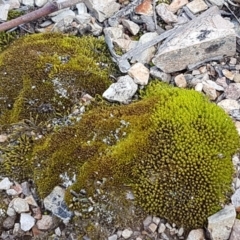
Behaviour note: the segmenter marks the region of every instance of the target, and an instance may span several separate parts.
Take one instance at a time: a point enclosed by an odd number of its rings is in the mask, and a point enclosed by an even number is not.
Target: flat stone
[[[240,109],[240,105],[236,100],[230,99],[225,99],[221,101],[217,104],[217,105],[221,107],[228,113],[229,113],[233,110],[238,109]]]
[[[155,66],[154,66],[150,68],[150,75],[153,77],[163,81],[164,82],[169,83],[171,80],[171,75],[164,72],[163,72]]]
[[[148,230],[152,233],[154,233],[157,229],[157,225],[154,223],[152,223],[148,226]]]
[[[175,23],[178,21],[178,17],[172,12],[170,11],[168,7],[170,6],[164,3],[160,3],[156,8],[157,13],[163,20],[165,22],[168,24]]]
[[[181,8],[188,3],[188,0],[173,0],[169,6],[168,8],[171,12],[175,13]]]
[[[177,75],[174,79],[176,85],[180,88],[186,88],[187,86],[187,82],[183,74],[178,74],[180,75]]]
[[[50,194],[45,198],[44,199],[44,205],[46,209],[50,211],[55,215],[61,219],[66,223],[70,220],[73,215],[74,214],[70,211],[69,211],[67,206],[64,200],[65,190],[62,188],[58,186],[56,186]]]
[[[17,196],[18,194],[19,193],[15,190],[13,189],[9,189],[5,192],[9,195],[12,196]]]
[[[15,216],[16,214],[16,212],[13,208],[12,204],[8,206],[7,213],[8,216]]]
[[[195,14],[205,10],[208,8],[207,4],[202,0],[193,0],[193,1],[189,3],[186,5],[190,10],[191,12]]]
[[[150,0],[143,0],[143,2],[135,8],[135,13],[149,16],[153,16],[153,12],[152,1]]]
[[[201,82],[199,83],[197,83],[194,89],[196,90],[194,91],[202,92],[203,88],[203,83]]]
[[[35,4],[37,7],[41,7],[45,5],[47,2],[47,0],[35,0]]]
[[[9,10],[16,9],[20,8],[20,4],[21,5],[19,0],[9,0],[6,2],[10,5]]]
[[[150,62],[154,56],[156,50],[154,46],[151,47],[145,50],[139,54],[137,54],[132,58],[131,62],[133,63],[137,62],[146,63],[150,63]],[[144,34],[140,37],[140,38],[137,46],[145,43],[152,40],[156,37],[158,36],[157,32],[148,32]]]
[[[109,237],[108,236],[108,240],[117,240],[118,238],[117,234],[115,234]]]
[[[148,216],[144,219],[143,224],[145,230],[152,222],[152,216]]]
[[[129,30],[132,35],[135,35],[139,32],[140,28],[137,24],[129,20],[123,19],[122,22],[123,26],[124,26]]]
[[[184,228],[182,227],[178,229],[178,233],[177,234],[179,237],[183,235],[184,231]]]
[[[158,229],[158,233],[163,233],[164,232],[166,228],[165,224],[161,223]]]
[[[29,206],[27,202],[23,199],[18,197],[19,198],[15,198],[12,200],[13,204],[13,208],[17,213],[21,213],[28,212],[29,210]]]
[[[32,195],[25,197],[25,199],[24,199],[28,204],[33,206],[38,207],[38,205]]]
[[[118,27],[106,27],[108,28],[104,28],[104,33],[111,37],[111,38],[115,40],[116,39],[122,38],[124,37],[123,33],[123,29]]]
[[[218,7],[214,6],[202,13],[202,14],[181,27],[175,31],[174,36],[173,35],[166,39],[163,44],[160,45],[157,53],[153,59],[153,63],[164,72],[169,73],[184,70],[188,65],[203,61],[209,58],[226,55],[229,56],[233,56],[236,51],[236,42],[235,32],[233,28],[225,27],[224,23],[221,26],[214,22],[213,24],[213,19],[215,19],[215,15],[224,22],[230,23],[219,15]]]
[[[89,14],[87,13],[83,13],[81,14],[76,16],[75,19],[76,22],[81,24],[85,24],[90,23],[90,22],[92,18],[93,17]]]
[[[8,179],[10,178],[5,177],[4,179],[0,181],[0,190],[6,190],[10,189],[10,187],[14,184]]]
[[[132,77],[135,83],[141,85],[146,85],[148,84],[149,76],[149,72],[148,68],[147,68],[141,63],[137,63],[133,65],[132,65],[130,69],[128,71],[129,76]]]
[[[224,2],[224,0],[209,0],[209,1],[211,4],[216,6],[220,8],[220,10],[223,6]]]
[[[225,89],[229,86],[228,85],[226,81],[226,77],[220,77],[222,78],[217,78],[216,83],[221,86]]]
[[[93,12],[94,17],[100,22],[102,22],[113,15],[113,14],[119,10],[121,5],[114,0],[86,0],[84,2],[89,10],[92,12]]]
[[[20,226],[23,231],[28,231],[33,227],[35,223],[35,219],[30,215],[26,213],[21,213],[20,218]]]
[[[234,78],[234,74],[230,71],[226,69],[223,69],[222,72],[224,76],[230,80],[233,80]]]
[[[3,222],[2,225],[4,229],[8,230],[13,228],[15,223],[16,217],[17,216],[10,216],[12,217],[8,216]]]
[[[235,219],[235,220],[232,230],[229,240],[239,240],[240,232],[240,221],[239,219]]]
[[[215,100],[217,97],[217,93],[215,88],[208,84],[203,82],[203,90],[208,98],[211,100]]]
[[[231,201],[235,208],[235,209],[239,209],[240,207],[240,189],[237,189],[231,197]]]
[[[21,0],[21,2],[23,5],[30,6],[34,6],[34,0]]]
[[[159,217],[154,216],[152,220],[157,226],[158,226],[161,220]]]
[[[16,235],[19,233],[20,229],[20,224],[19,223],[15,223],[14,226],[13,230],[13,234]]]
[[[215,90],[220,91],[224,91],[224,88],[216,83],[215,81],[210,80],[206,80],[205,83],[206,83],[213,87]]]
[[[224,209],[221,210],[208,218],[208,230],[209,230],[211,234],[213,239],[229,239],[234,222],[236,217],[236,213],[235,208],[233,205],[228,205],[230,206],[225,206]]]
[[[53,22],[57,23],[67,18],[71,17],[72,20],[75,16],[75,13],[71,10],[70,9],[66,9],[66,10],[61,12],[57,15],[51,18]]]
[[[240,74],[238,73],[234,74],[233,82],[234,81],[236,83],[240,83]]]
[[[233,99],[236,100],[240,98],[240,83],[231,83],[233,84],[229,84],[225,91],[225,97],[229,99]]]
[[[37,208],[32,208],[33,214],[33,216],[36,220],[40,220],[42,217],[42,215],[40,207],[35,207]]]
[[[21,183],[22,191],[22,193],[26,196],[32,195],[31,194],[29,184],[26,180],[25,182]]]
[[[125,240],[126,239],[130,238],[133,233],[133,231],[128,229],[125,229],[124,231],[123,229],[122,236]]]
[[[87,13],[87,8],[85,4],[86,3],[81,2],[79,3],[78,4],[77,2],[76,7],[78,11],[78,15],[80,15],[86,13]]]
[[[42,219],[38,220],[36,224],[39,230],[48,230],[52,227],[53,223],[53,218],[51,216],[47,215],[42,215]]]
[[[205,239],[205,238],[204,234],[203,229],[194,229],[196,230],[191,230],[186,240],[201,240]]]
[[[62,234],[61,230],[58,226],[55,230],[55,234],[60,237]],[[114,240],[113,238],[112,240]]]
[[[110,85],[110,87],[103,93],[103,97],[109,101],[114,102],[126,103],[130,101],[133,96],[136,92],[138,87],[137,86],[137,85],[130,76],[126,75],[119,78],[117,82]]]
[[[135,46],[139,43],[136,41],[135,41],[127,39],[115,39],[117,40],[113,40],[114,45],[118,46],[123,52],[126,52],[135,47],[137,47]]]

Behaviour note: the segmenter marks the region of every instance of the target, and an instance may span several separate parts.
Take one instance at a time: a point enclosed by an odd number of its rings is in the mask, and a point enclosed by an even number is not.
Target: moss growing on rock
[[[66,114],[79,99],[82,93],[85,92],[91,95],[100,94],[108,87],[110,83],[109,74],[114,68],[107,50],[107,48],[103,40],[98,39],[91,37],[84,37],[80,38],[58,34],[35,34],[18,39],[7,49],[0,55],[0,74],[1,78],[0,97],[0,107],[1,111],[0,124],[14,123],[24,119],[35,118],[38,116],[39,121],[45,121],[58,114],[62,115]]]

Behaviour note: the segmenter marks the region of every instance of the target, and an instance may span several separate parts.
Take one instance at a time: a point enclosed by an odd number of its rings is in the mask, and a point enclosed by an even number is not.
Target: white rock
[[[138,62],[145,63],[149,63],[152,59],[156,51],[155,47],[153,46],[145,50],[141,53],[134,56],[131,61],[133,63]],[[158,34],[155,32],[148,32],[144,34],[140,37],[137,47],[138,46],[149,41],[153,40]]]
[[[234,28],[229,28],[228,21],[222,18],[219,14],[219,10],[215,5],[196,18],[181,27],[172,35],[164,41],[164,43],[159,46],[158,52],[153,59],[153,63],[164,72],[171,73],[185,69],[189,65],[199,62],[211,57],[224,55],[233,56],[236,51],[236,46],[235,42],[236,40]],[[217,24],[219,23],[221,18],[221,24]],[[217,19],[215,15],[218,15]]]
[[[72,10],[68,9],[66,10],[61,12],[57,15],[51,18],[53,22],[57,23],[66,18],[71,17],[73,19],[75,16],[75,14]]]
[[[55,234],[60,237],[62,234],[61,230],[58,226],[55,230]]]
[[[135,47],[138,43],[137,41],[133,41],[128,39],[115,39],[117,40],[113,40],[114,45],[118,46],[123,52],[126,52]]]
[[[108,236],[108,240],[117,240],[118,238],[117,234],[115,234],[109,237]]]
[[[224,76],[230,80],[233,80],[234,78],[234,74],[230,71],[226,69],[223,69],[222,72]]]
[[[203,84],[204,83],[201,82],[197,83],[195,87],[195,91],[202,92],[203,88]]]
[[[208,7],[206,3],[202,0],[193,0],[193,1],[187,4],[187,6],[190,10],[192,12],[195,14],[207,9]]]
[[[217,93],[215,89],[215,88],[208,84],[203,82],[203,90],[208,98],[211,100],[215,100],[217,97]]]
[[[143,224],[145,230],[151,223],[152,221],[152,216],[148,216],[144,219]]]
[[[48,230],[52,227],[53,223],[53,218],[51,216],[47,215],[43,215],[42,218],[43,219],[38,220],[36,224],[39,230]]]
[[[220,91],[224,91],[224,88],[223,87],[219,85],[215,82],[211,80],[206,80],[205,82],[214,88],[215,90]]]
[[[187,82],[183,74],[178,74],[180,75],[177,75],[174,79],[176,85],[180,88],[186,88],[187,86]]]
[[[118,27],[106,27],[108,28],[104,28],[104,33],[108,35],[113,39],[116,39],[123,38],[123,29]]]
[[[204,233],[202,229],[194,229],[196,230],[191,230],[187,238],[187,240],[201,240],[205,239]]]
[[[41,7],[45,5],[46,4],[48,0],[35,0],[35,4],[37,7]]]
[[[8,137],[6,136],[8,135],[2,134],[0,136],[0,142],[2,143],[6,141],[7,141]]]
[[[84,14],[87,13],[87,8],[85,4],[86,3],[81,2],[79,3],[78,4],[77,2],[76,7],[78,11],[78,15]]]
[[[33,227],[35,223],[35,219],[30,215],[26,213],[21,213],[20,218],[20,226],[23,231],[28,231]]]
[[[232,230],[229,240],[239,240],[240,232],[240,221],[239,219],[235,219],[235,220]]]
[[[160,3],[156,8],[156,10],[158,14],[163,20],[164,22],[168,23],[168,24],[177,22],[178,20],[177,16],[171,11],[170,11],[168,7],[170,6],[164,3]]]
[[[221,107],[228,113],[233,110],[238,109],[240,109],[240,105],[236,100],[230,99],[225,99],[221,101],[217,104],[217,105]]]
[[[17,235],[20,229],[20,224],[19,223],[15,223],[14,225],[13,232],[14,235]]]
[[[154,66],[150,68],[150,75],[153,77],[163,81],[164,82],[169,83],[171,80],[171,75],[164,72],[163,72],[155,66]]]
[[[0,182],[0,190],[6,190],[10,189],[10,187],[14,184],[9,180],[10,179],[6,177],[1,181]]]
[[[154,223],[152,223],[148,226],[148,230],[152,233],[154,233],[157,229],[157,225]]]
[[[21,0],[21,2],[23,5],[30,6],[34,6],[34,0]]]
[[[124,103],[126,103],[130,101],[133,96],[136,92],[138,87],[137,86],[137,85],[130,76],[126,75],[121,77],[120,77],[116,83],[111,84],[109,88],[103,93],[103,97],[109,101]]]
[[[6,21],[8,16],[8,12],[10,9],[10,4],[4,3],[6,4],[0,4],[0,20],[5,21]]]
[[[238,121],[236,121],[235,124],[235,126],[239,135],[240,135],[240,122]],[[236,186],[236,188],[237,188],[237,187]]]
[[[130,238],[133,233],[133,231],[128,229],[125,229],[124,231],[123,229],[122,236],[125,240],[126,239]]]
[[[225,206],[224,209],[221,210],[208,218],[208,230],[209,230],[211,234],[213,239],[220,240],[225,240],[229,239],[231,231],[232,228],[236,217],[236,213],[235,209],[233,205],[228,205],[230,206]]]
[[[12,206],[8,206],[7,213],[7,215],[11,217],[11,216],[15,216],[16,215],[16,211],[14,210]]]
[[[38,207],[38,205],[32,195],[25,197],[25,199],[24,199],[28,204],[33,206]]]
[[[175,13],[181,8],[188,3],[188,0],[173,0],[169,6],[168,8],[171,12]]]
[[[20,1],[18,0],[9,0],[4,2],[7,3],[11,6],[10,7],[9,10],[16,9],[20,8]]]
[[[153,220],[153,221],[157,226],[160,222],[162,220],[158,217],[154,216],[152,220]]]
[[[17,196],[18,194],[18,192],[14,189],[9,189],[5,192],[9,195],[12,196]]]
[[[225,0],[209,0],[209,1],[212,5],[216,5],[217,6],[221,9],[223,7],[224,1]]]
[[[96,22],[88,24],[91,26],[91,32],[93,35],[94,36],[99,36],[102,32],[103,28],[98,24]]]
[[[231,197],[231,201],[235,208],[238,209],[240,208],[240,189],[237,189],[233,195]]]
[[[132,65],[130,69],[128,71],[129,76],[132,77],[135,83],[141,85],[146,85],[148,84],[149,76],[149,72],[148,68],[147,68],[141,63],[137,63],[133,65]]]
[[[29,211],[29,207],[28,203],[23,199],[18,197],[12,200],[13,204],[13,209],[18,213],[22,213],[27,212]]]
[[[165,224],[161,223],[158,229],[158,233],[163,233],[164,232],[166,228]]]
[[[182,236],[184,232],[184,228],[182,226],[179,230],[178,228],[178,233],[177,234],[179,237]]]
[[[120,4],[116,3],[116,0],[86,0],[84,2],[90,11],[92,11],[95,18],[96,18],[101,22],[110,17],[116,12],[119,10],[120,6]]]
[[[123,19],[122,22],[123,26],[125,26],[131,33],[131,34],[135,35],[139,32],[140,28],[137,24],[129,20]]]
[[[82,13],[82,14],[76,16],[75,18],[76,22],[77,22],[81,24],[85,24],[90,23],[90,22],[92,18],[92,16],[90,14],[86,13]]]

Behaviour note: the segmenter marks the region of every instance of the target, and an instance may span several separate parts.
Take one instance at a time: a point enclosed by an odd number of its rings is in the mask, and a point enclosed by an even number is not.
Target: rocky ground
[[[164,3],[160,1],[144,0],[118,0],[86,0],[71,7],[51,14],[35,21],[21,25],[14,30],[20,34],[46,32],[62,32],[79,36],[90,34],[96,36],[104,36],[114,61],[117,63],[122,74],[102,95],[106,100],[127,104],[131,102],[137,91],[147,85],[152,77],[181,88],[193,88],[197,91],[204,93],[208,98],[226,111],[233,119],[240,135],[240,44],[239,3],[221,0],[194,0],[190,2],[186,0],[176,0]],[[13,179],[4,178],[0,181],[1,197],[2,203],[8,206],[7,212],[0,211],[4,220],[1,232],[1,239],[78,239],[76,228],[76,222],[72,221],[73,216],[77,214],[68,210],[64,202],[64,188],[56,186],[51,194],[42,201],[38,199],[34,185],[31,181],[18,183]],[[235,155],[232,160],[236,170],[232,185],[233,194],[230,199],[232,203],[225,207],[219,212],[208,218],[208,224],[205,229],[197,229],[187,233],[184,229],[156,216],[146,216],[142,218],[138,227],[128,227],[112,230],[106,238],[110,240],[125,239],[134,239],[138,240],[149,239],[169,240],[178,239],[196,240],[205,239],[226,239],[235,240],[240,239],[240,221],[236,217],[240,208],[240,188],[239,169],[240,163],[239,156]],[[25,14],[46,4],[47,0],[9,0],[0,2],[0,19],[6,22],[9,10],[14,9]],[[3,142],[7,140],[7,135],[0,135],[0,141]],[[86,236],[82,238],[86,240],[90,238]]]

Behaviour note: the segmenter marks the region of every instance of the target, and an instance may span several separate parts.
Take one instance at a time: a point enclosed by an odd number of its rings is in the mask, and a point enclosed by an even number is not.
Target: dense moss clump
[[[83,37],[81,38],[59,34],[33,34],[17,40],[0,55],[0,74],[1,78],[0,97],[0,107],[1,111],[0,120],[0,124],[14,123],[23,119],[36,118],[40,121],[45,121],[50,119],[54,116],[64,115],[69,111],[73,105],[79,101],[81,94],[86,93],[91,95],[100,94],[108,87],[111,82],[109,76],[114,67],[106,46],[104,40],[91,37]]]
[[[184,90],[157,83],[152,83],[141,95],[142,100],[126,105],[113,105],[96,102],[94,107],[83,115],[81,121],[72,126],[64,127],[35,143],[29,159],[29,151],[27,159],[28,172],[30,167],[36,184],[41,198],[45,197],[58,184],[66,185],[66,180],[72,180],[74,184],[67,188],[66,201],[70,207],[77,210],[84,216],[94,214],[99,217],[101,213],[108,214],[105,219],[117,220],[116,214],[122,222],[127,211],[133,215],[132,208],[125,196],[132,191],[134,194],[136,206],[140,206],[147,212],[158,215],[187,228],[201,227],[208,216],[221,208],[221,204],[226,201],[226,195],[230,190],[233,171],[231,157],[239,148],[239,138],[232,120],[222,109],[210,102],[201,94],[192,90]],[[33,164],[28,164],[30,158]]]

